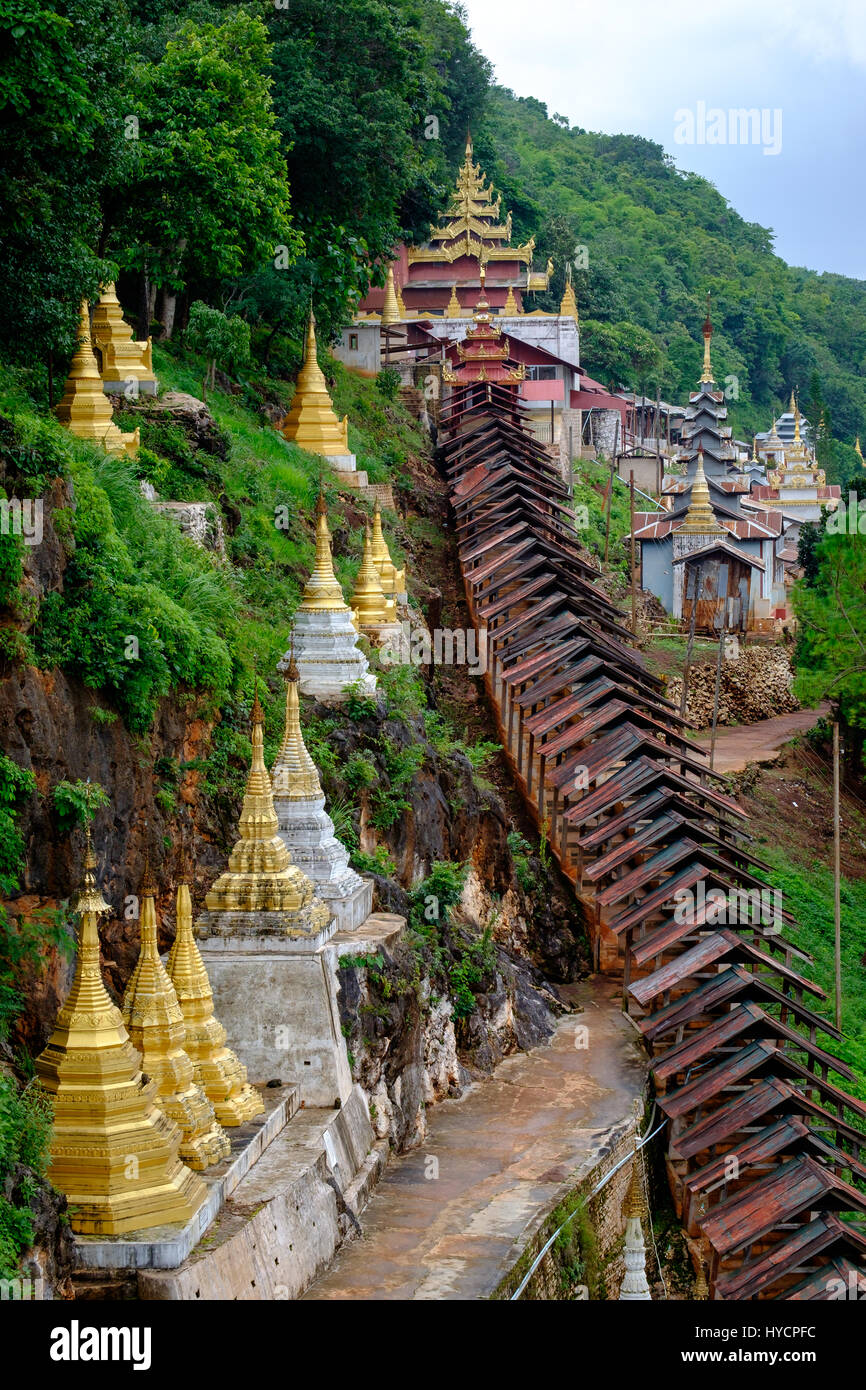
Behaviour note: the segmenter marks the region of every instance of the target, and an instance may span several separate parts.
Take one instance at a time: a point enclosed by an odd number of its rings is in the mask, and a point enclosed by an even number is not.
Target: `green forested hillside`
[[[836,437],[852,445],[856,434],[866,432],[866,282],[789,267],[773,253],[771,230],[745,221],[705,178],[679,171],[660,146],[638,136],[591,134],[549,116],[543,102],[497,88],[492,91],[476,154],[504,193],[521,237],[537,231],[539,258],[552,257],[556,266],[549,295],[537,299],[538,307],[555,308],[564,287],[564,264],[583,246],[589,264],[574,275],[583,329],[582,360],[591,372],[682,401],[699,375],[705,294],[712,293],[713,355],[718,381],[735,375],[740,395],[731,397],[731,419],[738,434],[767,428],[770,412],[781,410],[793,387],[799,387],[802,409],[814,413],[813,396],[820,396]],[[854,466],[854,456],[842,445],[834,462],[846,472]]]

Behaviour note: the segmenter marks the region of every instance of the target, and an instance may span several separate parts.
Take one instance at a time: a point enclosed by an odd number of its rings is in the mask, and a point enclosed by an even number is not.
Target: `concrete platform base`
[[[117,1237],[91,1237],[73,1235],[75,1267],[80,1270],[123,1270],[149,1268],[172,1269],[183,1262],[206,1233],[233,1192],[237,1189],[251,1169],[286,1126],[299,1107],[299,1092],[297,1086],[287,1085],[281,1088],[262,1089],[266,1112],[242,1126],[227,1130],[231,1143],[231,1153],[224,1161],[200,1174],[209,1190],[205,1202],[187,1224],[151,1228]]]
[[[230,939],[205,939],[199,943],[213,992],[215,1013],[226,1028],[230,1045],[252,1076],[281,1080],[296,1079],[304,1106],[333,1107],[347,1101],[352,1085],[345,1040],[341,1031],[337,1001],[336,954],[328,945],[304,952],[274,949],[272,940],[259,952],[250,941],[238,942],[235,950]]]
[[[374,882],[372,878],[363,878],[359,886],[352,892],[342,897],[330,897],[320,884],[317,890],[320,897],[327,905],[336,923],[336,932],[355,932],[371,914],[372,906]]]
[[[205,1243],[177,1268],[170,1271],[142,1271],[138,1278],[138,1297],[148,1300],[290,1300],[298,1297],[327,1266],[347,1235],[356,1232],[358,1215],[387,1160],[387,1145],[374,1144],[364,1093],[355,1085],[340,1110],[305,1109],[300,1111],[235,1192]]]

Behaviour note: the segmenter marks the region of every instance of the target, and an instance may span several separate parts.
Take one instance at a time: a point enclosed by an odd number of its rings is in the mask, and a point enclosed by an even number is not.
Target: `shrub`
[[[66,835],[79,825],[91,824],[97,810],[109,804],[109,797],[105,790],[99,783],[79,780],[74,783],[63,781],[56,784],[52,792],[52,800],[60,833]]]
[[[400,390],[401,380],[399,371],[391,367],[382,367],[376,375],[376,386],[381,395],[387,400],[391,401],[395,400]]]
[[[22,1255],[33,1242],[34,1228],[28,1200],[35,1189],[37,1179],[44,1176],[48,1165],[51,1130],[51,1107],[49,1098],[34,1081],[19,1089],[13,1078],[0,1073],[0,1277],[7,1279],[15,1275]],[[16,1185],[22,1193],[23,1201],[20,1205],[9,1199],[4,1190],[9,1187],[9,1179],[17,1180]],[[22,1178],[15,1171],[21,1167],[31,1172]]]

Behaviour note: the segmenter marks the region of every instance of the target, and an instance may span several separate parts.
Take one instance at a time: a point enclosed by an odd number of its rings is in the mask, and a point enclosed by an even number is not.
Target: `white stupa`
[[[347,686],[355,686],[366,694],[375,694],[376,679],[365,656],[357,646],[358,634],[351,609],[345,602],[340,584],[334,572],[331,545],[324,498],[320,495],[317,512],[316,553],[314,567],[295,615],[292,640],[301,693],[320,699],[335,701],[345,698]],[[288,668],[290,653],[286,654],[277,667],[285,674]]]
[[[272,770],[273,799],[279,826],[279,834],[289,851],[292,861],[315,884],[317,896],[325,902],[336,920],[338,930],[355,930],[370,914],[372,906],[373,880],[361,878],[349,865],[349,854],[336,836],[333,822],[325,809],[325,799],[316,767],[304,743],[300,724],[299,673],[291,653],[286,672],[286,714],[284,738]]]
[[[624,1206],[626,1225],[624,1256],[625,1272],[619,1295],[619,1301],[651,1301],[652,1296],[646,1274],[647,1251],[641,1222],[647,1215],[640,1174],[641,1162],[639,1151],[636,1143],[634,1152],[631,1177]]]

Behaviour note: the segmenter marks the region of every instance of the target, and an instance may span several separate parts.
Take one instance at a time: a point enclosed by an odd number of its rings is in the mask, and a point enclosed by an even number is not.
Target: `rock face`
[[[224,558],[226,553],[225,537],[221,518],[213,503],[190,502],[156,501],[156,509],[173,518],[179,526],[182,532],[198,545]]]
[[[175,391],[166,391],[157,398],[143,401],[134,408],[134,414],[147,420],[158,421],[167,419],[181,426],[194,446],[220,459],[226,459],[228,455],[229,440],[212,415],[206,403],[187,393]]]

